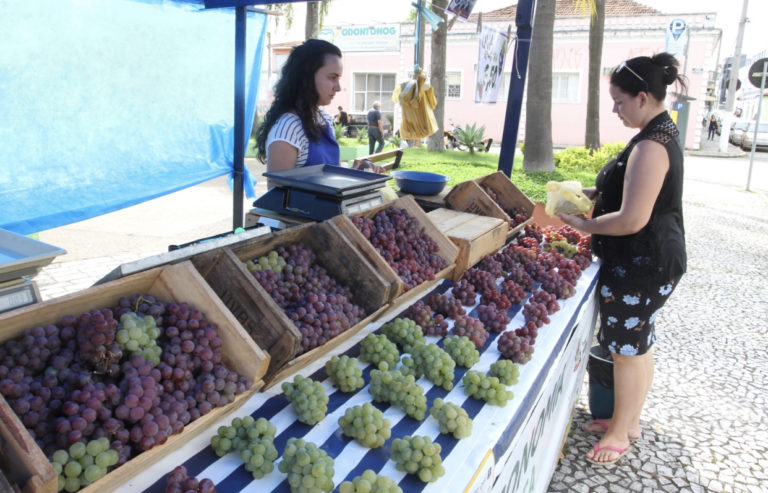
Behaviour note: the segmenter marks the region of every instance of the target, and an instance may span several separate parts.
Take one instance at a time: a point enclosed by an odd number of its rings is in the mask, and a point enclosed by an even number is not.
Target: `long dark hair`
[[[625,92],[634,96],[643,91],[653,95],[657,100],[662,101],[666,98],[667,86],[677,82],[685,93],[687,87],[684,76],[678,73],[679,62],[674,56],[666,52],[662,52],[651,57],[643,56],[637,57],[627,60],[612,71],[609,82]]]
[[[300,119],[309,139],[318,140],[324,128],[323,124],[317,123],[315,119],[315,111],[319,99],[315,85],[315,74],[325,63],[325,55],[331,55],[342,56],[340,49],[331,43],[320,39],[310,39],[293,48],[281,71],[281,76],[274,88],[274,99],[257,134],[257,142],[258,156],[262,161],[266,161],[266,139],[271,128],[280,116],[287,112],[295,111]]]

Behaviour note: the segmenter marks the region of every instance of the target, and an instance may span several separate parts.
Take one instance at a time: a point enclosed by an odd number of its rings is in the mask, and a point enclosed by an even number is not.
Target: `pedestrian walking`
[[[713,140],[716,134],[716,132],[718,124],[716,116],[713,114],[710,118],[709,122],[708,131],[708,140]]]
[[[383,137],[383,129],[382,116],[380,110],[381,106],[379,101],[375,101],[372,107],[367,114],[369,147],[369,154],[373,154],[375,145],[378,141],[378,146],[375,152],[378,153],[382,150],[385,144]]]

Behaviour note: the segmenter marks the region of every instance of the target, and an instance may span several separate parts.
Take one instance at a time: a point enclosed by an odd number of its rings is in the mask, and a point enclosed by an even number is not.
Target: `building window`
[[[557,103],[578,103],[578,97],[579,73],[553,73],[552,78],[552,102]]]
[[[461,99],[461,72],[446,72],[446,99],[457,100]]]
[[[391,98],[396,82],[396,74],[364,73],[355,73],[353,77],[353,106],[352,111],[357,112],[365,112],[372,107],[375,100],[381,102],[381,111],[385,114],[392,114],[394,111],[394,104]]]

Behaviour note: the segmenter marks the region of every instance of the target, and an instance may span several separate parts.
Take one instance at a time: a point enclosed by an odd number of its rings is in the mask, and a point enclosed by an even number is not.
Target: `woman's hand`
[[[557,215],[562,221],[568,225],[573,227],[579,230],[584,231],[587,223],[589,220],[583,215],[577,215],[558,212]]]
[[[595,187],[590,187],[586,188],[582,188],[582,193],[589,199],[593,201],[595,201],[595,200],[597,196],[597,191]]]

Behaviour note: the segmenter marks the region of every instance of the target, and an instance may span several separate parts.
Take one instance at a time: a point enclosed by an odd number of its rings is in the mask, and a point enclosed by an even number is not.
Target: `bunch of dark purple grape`
[[[445,317],[456,319],[458,316],[466,314],[460,300],[449,295],[438,293],[432,293],[427,298],[427,305],[429,305],[435,313],[441,314]]]
[[[166,477],[166,493],[216,493],[215,485],[212,480],[206,478],[199,480],[195,476],[190,476],[184,466],[178,466]]]
[[[451,331],[452,335],[468,337],[475,345],[479,349],[484,345],[490,335],[480,320],[467,316],[460,316],[454,320],[454,325]]]
[[[461,280],[465,280],[471,284],[477,293],[482,293],[491,289],[496,289],[496,278],[488,272],[475,268],[471,268],[463,273]]]
[[[476,301],[476,292],[474,287],[467,279],[462,279],[454,285],[451,290],[451,294],[460,301],[463,306],[473,306]]]
[[[523,288],[513,280],[506,280],[500,284],[500,292],[513,304],[518,305],[522,305],[527,297]]]
[[[118,466],[141,452],[166,441],[170,435],[181,432],[185,425],[214,408],[228,403],[251,386],[251,382],[226,368],[221,361],[222,344],[216,325],[207,321],[201,312],[184,303],[165,304],[146,294],[122,298],[114,309],[91,310],[78,317],[64,316],[59,323],[25,330],[19,337],[0,345],[0,390],[47,456],[76,443],[106,437],[119,455]],[[121,326],[110,323],[126,312],[153,317],[160,332],[157,342],[162,348],[162,360],[156,364],[139,355],[129,357],[124,349],[119,361],[110,339]]]
[[[409,290],[425,281],[435,279],[435,274],[447,266],[446,260],[438,255],[439,248],[436,242],[424,232],[419,222],[404,209],[396,207],[387,207],[376,213],[373,218],[355,216],[351,217],[352,222],[371,243],[404,282],[404,291]]]
[[[485,256],[476,264],[475,268],[488,272],[496,278],[502,277],[504,275],[504,271],[502,263],[498,260],[494,258],[496,256]]]
[[[270,270],[256,271],[252,273],[255,278],[298,328],[302,336],[300,352],[303,353],[323,344],[334,337],[352,327],[365,317],[365,311],[352,302],[353,297],[350,289],[336,282],[323,267],[315,263],[316,257],[310,248],[301,242],[279,247],[275,250],[287,262],[280,273]]]
[[[421,300],[419,300],[411,306],[401,315],[410,319],[422,328],[424,335],[431,336],[438,336],[443,337],[447,334],[448,324],[443,315],[439,313],[435,314],[432,308]]]
[[[500,335],[497,341],[497,347],[502,356],[518,364],[524,364],[531,360],[534,349],[528,337],[519,335],[514,331],[507,331]]]
[[[526,270],[524,266],[518,263],[512,263],[507,270],[507,275],[505,279],[505,283],[511,281],[515,283],[525,290],[532,291],[536,282]]]
[[[518,244],[521,239],[528,238],[533,238],[538,246],[544,239],[544,235],[540,227],[536,224],[530,223],[525,226],[522,231],[521,230],[517,237]]]
[[[547,306],[546,304],[530,299],[523,308],[523,313],[526,327],[534,327],[539,328],[550,322],[548,315]]]
[[[487,330],[498,333],[503,332],[510,320],[506,309],[500,309],[496,307],[495,303],[491,303],[487,305],[480,304],[477,308],[477,316]]]

